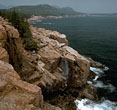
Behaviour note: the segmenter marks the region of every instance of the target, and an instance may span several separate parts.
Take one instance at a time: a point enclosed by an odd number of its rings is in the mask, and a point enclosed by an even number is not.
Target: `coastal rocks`
[[[45,19],[56,19],[67,18],[80,17],[82,16],[83,17],[88,15],[84,14],[79,14],[77,15],[69,15],[55,16],[33,16],[30,18],[28,20],[29,23],[34,23],[35,25],[36,22],[40,22]],[[46,23],[45,22],[45,24],[46,24]]]
[[[57,32],[52,32],[50,33],[46,36],[52,39],[56,40],[60,43],[66,43],[64,44],[68,45],[68,41],[66,40],[66,36],[63,34],[61,34]]]
[[[60,32],[48,30],[42,28],[38,29],[36,28],[31,26],[31,31],[32,29],[34,33],[35,32],[40,33],[40,35],[42,35],[50,38],[51,39],[57,40],[59,43],[66,43],[64,44],[68,45],[68,40],[66,39],[66,35],[62,34],[58,33]],[[35,29],[37,30],[35,31],[34,31]],[[37,33],[35,33],[35,34],[36,34]]]
[[[35,21],[38,22],[42,21],[44,18],[45,17],[39,16],[32,16],[32,17],[28,19],[28,22],[34,23]]]
[[[95,100],[93,101],[98,100],[98,98],[96,94],[95,95],[95,91],[93,87],[92,89],[90,85],[86,85],[84,89],[80,92],[80,95],[81,99],[85,97],[86,98],[91,100]]]
[[[88,60],[84,57],[80,55],[77,51],[72,48],[68,46],[68,41],[66,40],[66,36],[55,31],[52,31],[43,29],[39,29],[31,26],[31,28],[33,35],[34,39],[39,39],[34,41],[37,41],[38,45],[42,45],[43,44],[45,46],[38,46],[40,47],[38,51],[38,53],[41,57],[42,62],[46,65],[43,68],[47,70],[51,74],[54,76],[56,81],[54,81],[52,82],[58,82],[58,85],[62,80],[63,85],[66,85],[66,81],[70,86],[77,87],[82,87],[86,82],[89,75],[90,70],[90,61]],[[63,76],[57,81],[57,79],[55,75],[56,73],[61,75]],[[64,60],[64,64],[63,62]],[[66,75],[67,73],[67,77]],[[59,73],[58,72],[59,70]],[[55,83],[54,84],[55,86]]]
[[[31,26],[30,28],[32,32],[33,38],[34,41],[37,42],[39,48],[35,51],[28,51],[24,49],[24,46],[17,30],[6,21],[3,20],[3,22],[0,22],[0,44],[1,42],[0,48],[1,52],[0,53],[0,61],[1,59],[0,65],[2,65],[0,70],[0,74],[4,74],[7,76],[1,75],[5,77],[1,77],[0,81],[1,81],[0,85],[1,97],[3,93],[5,98],[6,99],[2,100],[1,101],[1,107],[5,108],[8,104],[8,110],[60,110],[60,108],[51,105],[44,102],[43,97],[47,100],[50,94],[56,94],[58,96],[60,91],[61,94],[65,94],[66,97],[70,96],[72,93],[72,102],[74,99],[74,93],[80,93],[80,89],[83,88],[79,97],[89,97],[92,99],[94,99],[92,90],[86,87],[86,85],[87,79],[90,74],[90,69],[91,61],[86,58],[78,53],[77,51],[72,48],[68,46],[68,42],[65,35],[59,33],[55,31],[46,30],[41,28],[41,29]],[[11,85],[7,87],[8,89],[7,91],[5,86],[9,85],[10,84]],[[10,100],[11,104],[9,105],[8,101],[9,102]],[[9,63],[3,63],[3,61],[7,62]],[[3,80],[3,79],[7,77],[7,79]],[[69,91],[70,95],[68,95],[67,91],[68,93]],[[75,88],[75,90],[73,89],[71,88]],[[41,92],[42,89],[42,94]],[[73,92],[76,91],[78,92]]]
[[[43,110],[61,110],[59,107],[53,106],[47,103],[44,103],[44,107]]]

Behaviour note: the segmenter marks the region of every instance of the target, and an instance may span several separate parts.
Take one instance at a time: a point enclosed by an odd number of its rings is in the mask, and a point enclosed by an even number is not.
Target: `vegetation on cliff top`
[[[11,22],[14,27],[19,31],[20,36],[24,41],[25,49],[33,51],[31,50],[37,50],[38,47],[36,42],[33,41],[35,40],[33,40],[31,31],[29,27],[30,25],[29,24],[24,17],[21,16],[14,10],[11,12],[3,10],[1,11],[0,12],[0,16],[1,16],[9,20],[9,22]]]
[[[33,6],[17,6],[10,9],[8,10],[14,10],[14,9],[21,14],[26,16],[27,17],[31,17],[32,15],[43,16],[56,16],[71,15],[77,15],[82,13],[78,12],[77,12],[73,10],[73,9],[69,7],[61,8],[52,6],[45,4],[41,5]]]

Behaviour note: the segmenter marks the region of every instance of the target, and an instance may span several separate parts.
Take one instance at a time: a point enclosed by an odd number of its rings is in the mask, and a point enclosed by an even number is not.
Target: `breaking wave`
[[[75,100],[75,105],[76,103],[77,109],[75,110],[117,110],[117,102],[113,102],[109,100],[107,100],[104,98],[103,98],[98,102],[94,102],[88,99],[82,99],[81,101],[79,100]],[[106,67],[103,69],[98,68],[90,67],[90,71],[91,71],[96,74],[95,78],[91,81],[87,81],[87,83],[93,87],[106,89],[107,91],[111,93],[115,91],[116,89],[113,85],[109,83],[105,85],[102,81],[98,81],[98,78],[102,76],[100,75],[105,73],[103,72],[106,71],[110,68]]]

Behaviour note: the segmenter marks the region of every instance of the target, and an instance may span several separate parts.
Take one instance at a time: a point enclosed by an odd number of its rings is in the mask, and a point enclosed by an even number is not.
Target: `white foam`
[[[104,73],[104,71],[108,71],[109,69],[110,68],[106,67],[104,69],[92,67],[90,67],[90,71],[91,71],[98,75],[99,74]]]
[[[98,68],[90,67],[90,71],[94,72],[96,75],[94,79],[93,78],[93,82],[96,82],[97,81],[100,76],[101,78],[101,74],[105,73],[104,72],[104,71],[108,71],[109,69],[110,68],[106,67],[103,69]]]
[[[92,80],[94,81],[98,81],[96,80],[100,77],[99,76],[95,76],[96,77]]]
[[[87,84],[92,85],[94,83],[91,81],[87,81]]]
[[[92,101],[88,99],[82,99],[81,101],[79,100],[75,100],[75,105],[76,103],[77,109],[75,110],[116,110],[117,106],[117,103],[116,102],[112,102],[108,100],[105,100],[97,104],[98,103],[95,103]]]
[[[102,69],[98,68],[90,67],[90,70],[96,74],[99,75],[97,74],[104,73],[104,72]]]

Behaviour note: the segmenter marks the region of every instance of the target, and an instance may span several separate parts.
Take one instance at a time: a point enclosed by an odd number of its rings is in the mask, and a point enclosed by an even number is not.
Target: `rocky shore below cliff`
[[[96,76],[90,71],[90,67],[104,68],[104,66],[79,54],[76,50],[68,46],[68,41],[65,35],[58,32],[30,26],[33,36],[34,41],[38,43],[38,49],[35,51],[29,51],[25,50],[22,39],[20,38],[18,30],[13,27],[8,21],[0,17],[0,110],[75,110],[76,106],[74,102],[75,99],[79,99],[86,98],[93,100],[99,100],[96,94],[96,90],[87,83],[88,79],[94,78]]]

